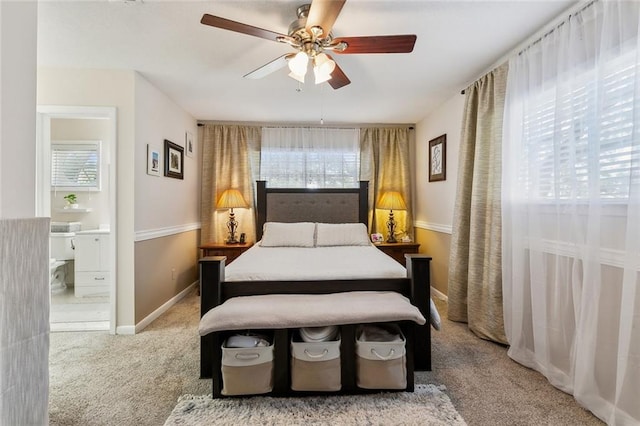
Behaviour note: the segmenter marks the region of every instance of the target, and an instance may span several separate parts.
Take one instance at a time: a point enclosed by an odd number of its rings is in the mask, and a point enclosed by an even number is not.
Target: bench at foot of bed
[[[208,312],[201,320],[200,329],[204,344],[209,345],[214,397],[226,395],[247,395],[267,393],[271,395],[284,395],[316,393],[359,393],[386,390],[414,391],[414,358],[415,324],[424,324],[425,320],[418,309],[403,296],[393,292],[367,292],[313,295],[305,294],[244,296],[232,298]],[[333,341],[307,344],[300,340],[299,328],[337,326],[337,336]],[[251,333],[265,338],[260,347],[222,349],[228,337],[246,335],[250,329]],[[364,323],[373,331],[381,331],[398,338],[389,342],[375,342],[360,338]]]

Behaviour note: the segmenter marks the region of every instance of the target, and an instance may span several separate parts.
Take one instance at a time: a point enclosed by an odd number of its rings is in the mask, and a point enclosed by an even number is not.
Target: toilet
[[[52,232],[50,235],[50,286],[52,294],[62,293],[67,287],[66,273],[68,264],[75,259],[74,242],[75,232]]]

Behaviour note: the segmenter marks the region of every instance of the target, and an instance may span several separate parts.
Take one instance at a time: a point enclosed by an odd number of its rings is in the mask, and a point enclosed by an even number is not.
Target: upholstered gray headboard
[[[361,180],[359,188],[327,188],[319,189],[297,188],[266,188],[267,181],[257,181],[257,210],[256,235],[258,240],[262,238],[263,224],[268,221],[273,222],[310,222],[333,223],[352,223],[361,222],[367,225],[367,218],[368,182]]]

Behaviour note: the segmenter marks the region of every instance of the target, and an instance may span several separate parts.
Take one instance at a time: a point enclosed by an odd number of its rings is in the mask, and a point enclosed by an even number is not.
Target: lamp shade
[[[288,65],[291,72],[296,75],[300,76],[304,76],[307,72],[308,60],[308,55],[304,52],[300,51],[293,58],[289,60],[289,64]]]
[[[249,207],[239,190],[235,189],[226,189],[222,194],[218,200],[216,206],[218,209],[231,208],[245,208]]]
[[[319,84],[329,80],[331,78],[331,74],[334,70],[336,65],[334,61],[330,59],[326,54],[320,52],[314,59],[314,67],[315,83]]]
[[[406,210],[406,205],[400,193],[396,191],[388,191],[383,194],[378,203],[378,209],[395,210]]]

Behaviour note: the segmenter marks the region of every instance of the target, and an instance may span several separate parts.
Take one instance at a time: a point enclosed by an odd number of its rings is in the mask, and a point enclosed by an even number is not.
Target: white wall
[[[462,122],[465,95],[456,94],[441,106],[427,116],[416,125],[416,183],[415,214],[416,226],[427,229],[450,233],[452,223],[456,189],[461,126]],[[446,181],[428,182],[428,161],[429,157],[428,148],[429,141],[446,133]]]
[[[47,253],[48,249],[48,219],[32,219],[35,215],[36,158],[35,154],[36,128],[36,64],[37,2],[0,2],[0,218],[12,218],[0,221],[0,329],[0,424],[32,424],[43,425],[48,423],[48,352],[49,348],[48,319],[49,306]],[[30,218],[18,220],[13,218]]]
[[[0,1],[0,182],[0,218],[35,217],[36,158],[35,151],[36,129],[35,118],[36,90],[37,6],[37,2],[12,2]]]
[[[187,157],[185,150],[183,166],[184,180],[164,177],[164,140],[166,139],[185,148],[185,136],[187,131],[193,135],[194,145],[197,141],[197,121],[139,74],[135,75],[135,110],[136,117],[135,140],[135,232],[159,230],[175,227],[190,226],[199,222],[200,174],[200,166],[197,160],[199,152],[193,157]],[[147,152],[147,144],[160,152],[160,176],[149,175],[146,170]]]

